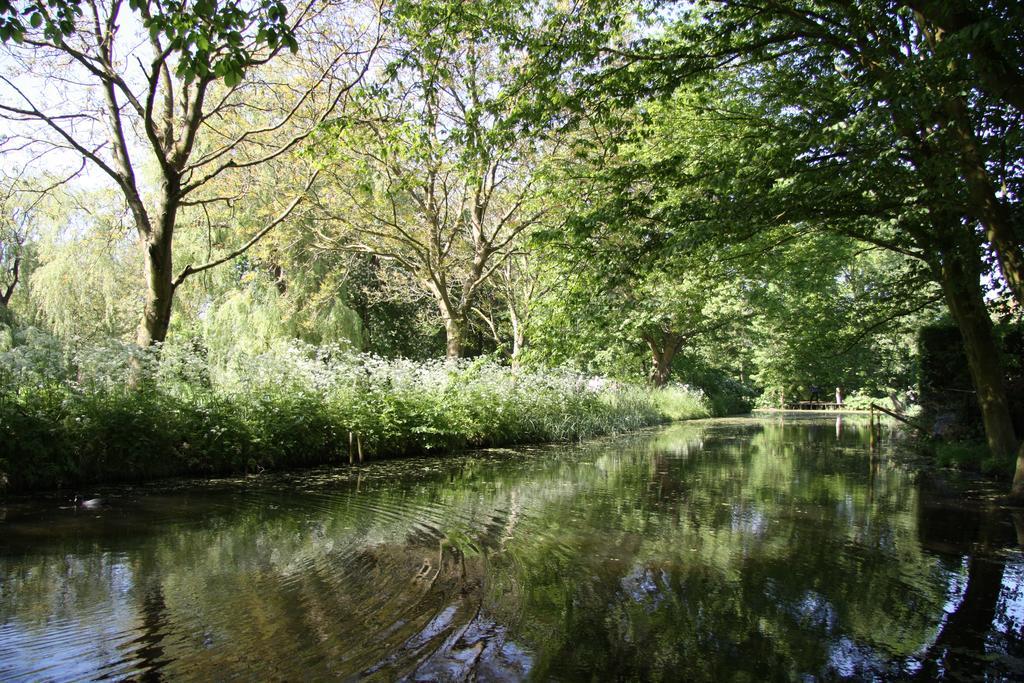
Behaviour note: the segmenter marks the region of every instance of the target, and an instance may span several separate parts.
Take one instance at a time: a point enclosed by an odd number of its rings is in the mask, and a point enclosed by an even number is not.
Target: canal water
[[[978,483],[919,475],[899,463],[905,435],[887,428],[872,448],[866,421],[776,414],[772,417],[700,421],[572,446],[504,450],[203,483],[184,482],[100,491],[101,505],[81,510],[62,497],[19,499],[0,504],[0,681],[124,679],[173,680],[651,680],[728,681],[872,679],[1021,680],[1024,676],[1022,519],[989,503],[996,492]]]

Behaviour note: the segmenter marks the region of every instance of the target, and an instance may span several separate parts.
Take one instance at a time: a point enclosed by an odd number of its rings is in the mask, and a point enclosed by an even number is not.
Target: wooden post
[[[349,437],[349,463],[350,465],[354,464],[354,436],[352,431],[349,431],[348,435]]]
[[[874,404],[870,407],[870,411],[869,438],[869,447],[873,454],[875,446],[875,431],[874,427],[875,421],[875,415]]]
[[[928,429],[918,424],[917,424],[895,412],[889,410],[881,406],[872,404],[872,410],[877,409],[879,412],[879,429],[881,414],[886,414],[898,420],[919,431],[926,436],[930,433]]]
[[[356,439],[359,463],[363,463],[363,454],[361,442],[361,436],[358,432],[356,435]]]

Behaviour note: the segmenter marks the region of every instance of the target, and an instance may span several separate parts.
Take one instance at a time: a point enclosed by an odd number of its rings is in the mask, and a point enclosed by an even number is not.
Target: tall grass
[[[118,343],[101,347],[65,348],[45,336],[25,342],[0,355],[0,490],[77,486],[89,482],[142,480],[174,475],[212,475],[348,461],[350,434],[357,435],[365,456],[377,457],[546,441],[563,441],[634,429],[661,421],[707,414],[699,395],[689,392],[654,392],[642,386],[591,378],[563,370],[520,372],[488,360],[414,363],[289,342],[259,355],[236,355],[220,366],[207,363],[200,348],[169,346],[149,352]]]
[[[710,417],[712,413],[708,398],[701,389],[682,384],[670,384],[652,392],[653,399],[660,413],[670,420],[680,420]]]

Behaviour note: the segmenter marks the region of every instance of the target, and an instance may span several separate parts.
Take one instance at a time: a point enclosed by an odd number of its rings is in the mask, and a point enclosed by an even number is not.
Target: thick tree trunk
[[[986,165],[986,157],[977,136],[968,103],[957,85],[940,88],[940,104],[943,110],[936,120],[949,130],[960,171],[967,188],[967,213],[985,228],[987,239],[996,253],[1000,269],[1018,305],[1024,305],[1024,250],[1017,235],[1008,208],[999,198]],[[946,42],[946,34],[964,29],[982,20],[960,2],[933,2],[929,0],[910,0],[909,4],[917,12],[918,24],[934,51]],[[981,66],[985,61],[982,42],[962,34],[960,38],[972,41],[971,50],[979,74],[983,73]],[[1017,76],[1012,65],[1002,64],[1007,68],[1002,82]],[[988,36],[986,32],[974,32],[980,36]],[[993,80],[990,72],[988,81]]]
[[[446,357],[450,359],[461,357],[463,353],[464,333],[467,323],[465,312],[471,310],[471,304],[464,301],[460,305],[452,301],[447,291],[445,283],[442,279],[435,280],[432,276],[422,281],[423,286],[433,295],[446,333]]]
[[[946,108],[953,125],[960,148],[959,158],[961,169],[968,188],[969,212],[986,229],[986,236],[996,253],[1001,272],[1018,304],[1024,307],[1024,250],[1016,234],[1009,211],[997,195],[985,164],[981,149],[970,120],[966,103],[960,96],[949,96],[946,101]]]
[[[653,364],[650,377],[651,383],[656,387],[662,387],[666,385],[671,374],[671,360],[666,353],[652,352]]]
[[[983,298],[977,266],[967,265],[962,255],[951,255],[946,257],[941,267],[941,283],[949,309],[961,333],[970,372],[983,418],[987,442],[992,453],[999,457],[1009,457],[1015,454],[1018,446],[1004,384],[1003,370],[990,319]]]
[[[143,314],[137,333],[137,342],[139,346],[146,347],[165,341],[169,325],[174,291],[172,279],[171,239],[151,239],[143,241],[144,279],[146,287]]]
[[[662,387],[666,385],[671,374],[672,362],[682,343],[682,336],[672,333],[664,333],[659,340],[656,336],[645,337],[645,341],[652,353],[652,367],[650,375],[650,381],[656,387]]]
[[[146,347],[165,341],[170,321],[174,292],[172,247],[178,200],[166,197],[160,206],[156,222],[146,231],[141,230],[144,267],[145,294],[143,315],[137,331],[137,342],[139,346]]]
[[[450,359],[454,359],[462,357],[463,351],[463,344],[464,328],[463,321],[456,316],[452,315],[444,315],[443,320],[446,333],[446,357]]]

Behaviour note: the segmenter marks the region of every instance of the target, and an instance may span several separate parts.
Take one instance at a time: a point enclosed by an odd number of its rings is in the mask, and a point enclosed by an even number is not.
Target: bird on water
[[[99,498],[84,498],[77,494],[74,498],[74,507],[77,509],[98,509],[102,504],[102,500]]]

